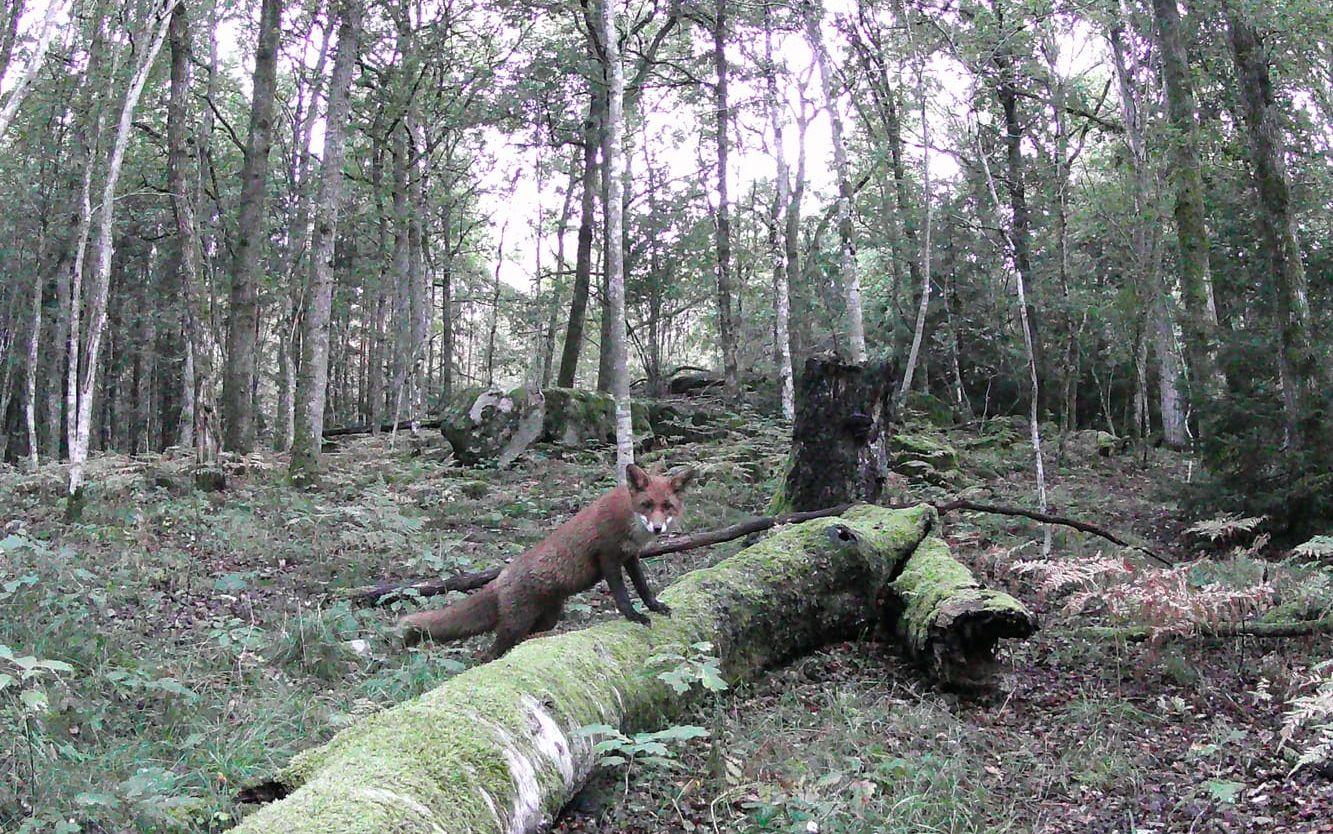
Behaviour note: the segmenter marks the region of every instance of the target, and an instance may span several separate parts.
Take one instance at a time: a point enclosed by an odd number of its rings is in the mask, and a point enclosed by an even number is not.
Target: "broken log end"
[[[930,536],[915,550],[889,588],[899,610],[894,628],[910,656],[923,665],[945,688],[967,690],[986,688],[991,684],[996,667],[995,650],[1000,639],[1029,637],[1038,627],[1037,617],[1023,604],[1007,593],[982,586],[967,567],[954,557],[946,541]]]

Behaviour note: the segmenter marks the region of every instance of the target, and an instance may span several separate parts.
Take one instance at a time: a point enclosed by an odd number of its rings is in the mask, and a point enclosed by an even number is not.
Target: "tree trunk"
[[[338,43],[329,90],[325,127],[324,151],[316,204],[311,250],[311,276],[303,319],[302,359],[297,388],[297,408],[291,462],[291,475],[296,482],[311,483],[317,480],[328,378],[330,319],[333,290],[333,259],[340,206],[342,200],[345,139],[350,107],[349,92],[358,52],[358,39],[362,11],[360,0],[344,0],[340,14]]]
[[[1040,389],[1038,363],[1027,298],[1028,273],[1020,266],[1020,240],[1025,241],[1026,225],[1020,225],[1018,212],[1014,211],[1011,221],[1011,228],[1004,234],[1009,256],[1013,265],[1020,323],[1028,369],[1029,383],[1029,433],[1033,449],[1039,508],[1043,514],[1049,509],[1039,417]],[[1014,88],[1001,81],[1001,101],[1009,103],[1005,107],[1007,132],[1011,140],[1007,142],[1011,181],[1009,186],[1012,208],[1023,205],[1021,191],[1018,198],[1014,198],[1014,187],[1021,187],[1021,167],[1015,170],[1015,165],[1021,166],[1021,155],[1019,148],[1022,134],[1015,134],[1018,125],[1015,112],[1012,108]],[[1000,201],[988,160],[978,134],[976,146],[978,157],[982,165],[987,186],[995,211],[999,213]],[[1046,526],[1043,532],[1043,557],[1049,555],[1052,541],[1050,527]]]
[[[807,153],[806,134],[810,119],[806,114],[804,95],[801,112],[797,120],[798,144],[798,159],[785,219],[784,240],[784,251],[789,292],[803,285],[802,277],[800,243],[801,207],[805,188]],[[807,357],[812,340],[809,316],[798,316],[793,339],[793,368]]]
[[[717,565],[688,574],[662,593],[674,615],[656,620],[650,630],[616,619],[582,630],[524,642],[501,659],[454,676],[428,694],[346,728],[328,744],[303,753],[256,794],[284,800],[256,811],[235,830],[240,834],[273,831],[336,834],[360,830],[513,834],[543,830],[582,786],[596,765],[596,737],[580,730],[591,725],[608,725],[630,731],[658,726],[698,708],[695,699],[676,695],[655,673],[655,655],[703,641],[714,645],[724,675],[734,684],[756,678],[763,670],[828,642],[863,632],[881,616],[880,600],[910,614],[904,628],[923,635],[917,655],[942,673],[983,668],[998,639],[1031,633],[1032,616],[1009,596],[993,594],[980,615],[965,610],[978,591],[954,581],[967,572],[954,561],[943,575],[916,586],[890,584],[928,540],[928,555],[938,559],[943,545],[927,538],[938,520],[929,507],[900,510],[856,506],[843,516],[797,524]],[[936,587],[956,594],[953,599],[934,606]]]
[[[14,82],[9,94],[0,110],[0,139],[4,136],[25,97],[29,86],[40,70],[52,39],[58,28],[56,19],[72,5],[70,0],[51,0],[45,11],[32,53],[22,72]],[[16,7],[14,24],[17,23],[18,10]]]
[[[3,11],[3,26],[0,26],[0,78],[4,77],[7,73],[13,53],[13,48],[17,39],[19,22],[26,10],[26,0],[6,0]]]
[[[999,48],[993,60],[1000,72],[995,89],[1003,114],[1005,132],[1006,166],[1005,183],[1010,213],[1011,227],[1007,238],[1016,274],[1029,289],[1034,287],[1034,276],[1031,259],[1031,225],[1030,212],[1026,197],[1025,165],[1022,153],[1023,129],[1018,110],[1018,89],[1013,67],[1014,59],[1005,48]],[[1023,326],[1031,331],[1034,361],[1039,369],[1043,365],[1039,352],[1040,344],[1037,312],[1024,293],[1022,315],[1027,323]]]
[[[865,363],[867,354],[865,332],[863,321],[860,278],[856,260],[852,219],[852,202],[854,191],[844,136],[844,128],[833,77],[829,66],[830,60],[821,30],[823,8],[812,5],[806,6],[805,23],[808,38],[818,66],[826,105],[831,124],[835,172],[838,182],[837,218],[841,250],[841,278],[845,295],[848,336],[851,360],[856,363]]]
[[[772,511],[804,511],[859,501],[873,503],[879,499],[887,469],[881,439],[886,425],[892,418],[889,400],[894,374],[891,365],[883,361],[868,366],[846,362],[833,353],[812,356],[807,360],[796,394],[796,413],[793,427],[791,460],[781,495],[774,499]]]
[[[1122,116],[1133,175],[1133,198],[1135,214],[1132,242],[1138,275],[1139,296],[1148,309],[1145,317],[1158,364],[1158,395],[1164,442],[1171,448],[1182,449],[1187,442],[1181,385],[1183,376],[1177,347],[1171,301],[1158,265],[1161,245],[1154,239],[1157,215],[1152,173],[1144,136],[1139,94],[1135,87],[1126,58],[1122,34],[1123,28],[1120,17],[1113,22],[1108,35],[1120,95]]]
[[[388,391],[389,402],[393,404],[391,418],[395,421],[402,419],[402,408],[407,399],[412,363],[411,325],[412,295],[410,268],[410,211],[408,193],[409,168],[407,144],[404,127],[400,124],[390,136],[393,160],[392,189],[393,242],[391,264],[394,291],[391,319],[394,325],[394,350],[392,360],[392,374]],[[398,71],[400,85],[407,86],[400,67]],[[400,104],[405,103],[407,93],[400,92]]]
[[[167,8],[155,21],[150,13],[142,34],[149,37],[145,51],[141,55],[125,94],[102,188],[102,198],[98,213],[99,226],[95,269],[89,292],[89,324],[86,344],[81,358],[77,347],[78,329],[71,327],[71,343],[76,346],[70,357],[71,370],[69,375],[73,389],[66,396],[73,402],[68,414],[72,425],[68,482],[68,513],[75,518],[79,517],[82,500],[83,470],[89,450],[100,348],[106,322],[113,246],[112,235],[114,224],[115,194],[137,105],[151,68],[166,39],[173,9]]]
[[[716,164],[718,197],[716,212],[716,289],[718,325],[726,390],[733,397],[739,393],[736,322],[733,315],[732,247],[730,218],[728,161],[729,153],[730,110],[728,82],[729,68],[725,52],[727,29],[727,0],[717,0],[712,28],[714,69],[716,74],[715,99]]]
[[[781,110],[777,80],[777,68],[774,62],[772,47],[772,23],[770,9],[765,5],[764,15],[765,72],[768,116],[774,136],[775,180],[775,196],[769,224],[769,244],[772,256],[775,321],[775,362],[778,371],[783,417],[791,421],[795,414],[794,385],[790,335],[789,331],[790,309],[790,298],[785,249],[781,230],[788,207],[790,180],[784,148],[784,121]]]
[[[545,388],[550,386],[554,369],[554,356],[560,306],[562,278],[565,274],[565,238],[567,233],[572,205],[573,194],[578,184],[578,147],[570,161],[569,179],[566,187],[556,233],[556,263],[547,315],[542,352],[541,387]]]
[[[898,392],[899,403],[904,402],[911,389],[924,335],[931,293],[931,243],[933,219],[929,153],[930,149],[930,123],[926,109],[924,57],[917,52],[909,18],[904,14],[904,21],[917,63],[916,72],[916,83],[923,137],[921,171],[923,187],[923,207],[924,217],[923,234],[919,253],[914,253],[909,261],[910,273],[920,294],[917,316],[901,385]],[[897,206],[909,244],[916,243],[915,227],[911,221],[907,197],[906,179],[903,173],[901,127],[890,93],[889,109],[893,116],[890,122],[890,146],[893,163]]]
[[[589,110],[583,133],[583,171],[581,181],[581,220],[577,239],[575,272],[569,316],[556,385],[562,387],[574,387],[582,345],[590,283],[593,229],[596,222],[595,215],[597,172],[597,157],[604,113],[604,100],[596,82],[591,82]]]
[[[382,136],[376,133],[370,173],[376,209],[378,274],[371,307],[372,320],[369,325],[371,343],[367,360],[366,405],[366,418],[374,434],[378,434],[380,425],[384,418],[386,355],[389,349],[387,334],[386,312],[389,306],[388,229],[388,213],[385,209],[383,193],[383,164],[385,153]]]
[[[609,84],[606,135],[605,179],[607,184],[606,217],[606,239],[608,278],[608,311],[610,315],[611,389],[614,400],[618,479],[624,481],[626,467],[634,461],[634,448],[627,350],[627,329],[625,303],[624,250],[624,198],[623,111],[625,82],[620,50],[615,5],[611,0],[601,2],[601,30],[606,51]]]
[[[37,380],[39,364],[39,346],[42,327],[42,302],[44,281],[41,272],[35,270],[32,293],[30,327],[26,349],[26,364],[24,413],[28,444],[28,463],[30,471],[38,470],[40,454],[39,448],[38,425],[36,417],[37,401]]]
[[[1309,403],[1333,386],[1333,373],[1320,361],[1314,346],[1306,278],[1298,238],[1285,159],[1285,142],[1269,69],[1269,61],[1257,31],[1232,0],[1222,3],[1227,16],[1233,57],[1250,146],[1251,168],[1257,200],[1256,212],[1262,256],[1276,293],[1276,325],[1280,342],[1279,358],[1283,381],[1283,398],[1288,435],[1296,448],[1308,447],[1316,438],[1307,421],[1310,416]]]
[[[223,388],[224,446],[239,453],[248,453],[254,449],[256,432],[253,396],[256,370],[256,345],[259,322],[258,293],[260,262],[265,240],[265,196],[273,131],[273,116],[276,82],[277,47],[281,28],[282,0],[262,0],[252,86],[252,102],[238,204],[237,235],[232,268],[226,342],[227,352]]]
[[[1176,193],[1174,214],[1179,251],[1180,290],[1184,308],[1182,327],[1196,407],[1220,395],[1226,384],[1217,363],[1218,322],[1213,294],[1204,201],[1205,197],[1198,146],[1197,111],[1185,46],[1183,42],[1177,0],[1152,0],[1171,132],[1169,138],[1172,174]]]
[[[200,337],[201,328],[196,319],[196,299],[200,278],[200,253],[195,215],[196,179],[188,174],[189,160],[195,155],[190,153],[189,96],[192,74],[189,20],[185,2],[181,2],[174,10],[169,30],[171,61],[171,82],[167,117],[168,167],[168,186],[171,196],[176,235],[175,268],[180,276],[175,287],[180,319],[171,325],[180,329],[181,358],[179,418],[175,430],[177,443],[187,448],[194,444],[196,388],[196,359],[205,352]]]

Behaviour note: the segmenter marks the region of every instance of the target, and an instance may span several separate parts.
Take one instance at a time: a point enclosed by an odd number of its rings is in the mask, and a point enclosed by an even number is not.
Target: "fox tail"
[[[401,618],[399,625],[405,644],[411,647],[427,639],[439,642],[445,642],[457,640],[494,630],[498,621],[498,594],[493,582],[478,590],[467,598],[445,608],[415,613]]]

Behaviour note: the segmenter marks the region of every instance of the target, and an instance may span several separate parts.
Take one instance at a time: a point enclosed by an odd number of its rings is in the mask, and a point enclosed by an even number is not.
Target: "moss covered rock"
[[[894,469],[901,469],[903,465],[913,461],[929,464],[931,468],[940,472],[951,472],[958,467],[958,451],[951,446],[924,434],[894,434],[889,440],[889,457]]]

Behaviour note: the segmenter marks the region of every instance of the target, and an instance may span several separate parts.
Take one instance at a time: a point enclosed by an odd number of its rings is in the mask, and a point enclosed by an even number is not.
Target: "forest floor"
[[[420,693],[471,664],[476,643],[403,652],[390,630],[399,611],[351,607],[335,592],[381,579],[477,570],[515,556],[612,483],[612,449],[535,449],[508,471],[464,469],[416,456],[406,437],[368,437],[342,442],[318,491],[296,491],[285,481],[285,458],[261,453],[234,464],[226,493],[198,493],[182,485],[185,461],[156,456],[96,458],[85,517],[75,525],[63,519],[60,466],[29,475],[0,470],[0,769],[0,831],[223,831],[245,810],[234,802],[235,790],[361,716]],[[1333,655],[1333,637],[1133,642],[1082,639],[1076,628],[1109,619],[1093,593],[1095,616],[1067,611],[1068,596],[1013,566],[1040,556],[1041,529],[1021,519],[951,514],[944,531],[955,551],[992,584],[1006,588],[1040,612],[1043,629],[1032,639],[1004,647],[997,691],[973,698],[941,693],[883,643],[836,644],[714,698],[697,719],[710,735],[672,749],[657,763],[603,769],[558,823],[561,832],[1333,832],[1333,782],[1306,767],[1291,773],[1299,745],[1282,743],[1283,715],[1309,684],[1313,667]],[[1063,456],[1050,449],[1051,499],[1057,510],[1131,535],[1178,559],[1201,558],[1179,576],[1191,588],[1227,588],[1267,606],[1327,607],[1333,599],[1329,570],[1276,561],[1281,553],[1200,551],[1186,539],[1179,500],[1189,463],[1162,449],[1100,457],[1093,443],[1071,442]],[[647,460],[697,464],[703,473],[686,509],[689,530],[713,529],[762,512],[776,486],[786,448],[782,426],[747,413],[749,429],[726,440],[650,453]],[[983,433],[912,426],[959,449],[960,468],[930,485],[897,483],[913,499],[953,494],[1032,507],[1031,453],[1013,427]],[[1100,539],[1057,529],[1051,558],[1076,566],[1119,554]],[[649,562],[654,585],[738,551],[740,541]],[[600,587],[567,605],[563,629],[618,615]],[[1136,562],[1130,584],[1163,576]]]

